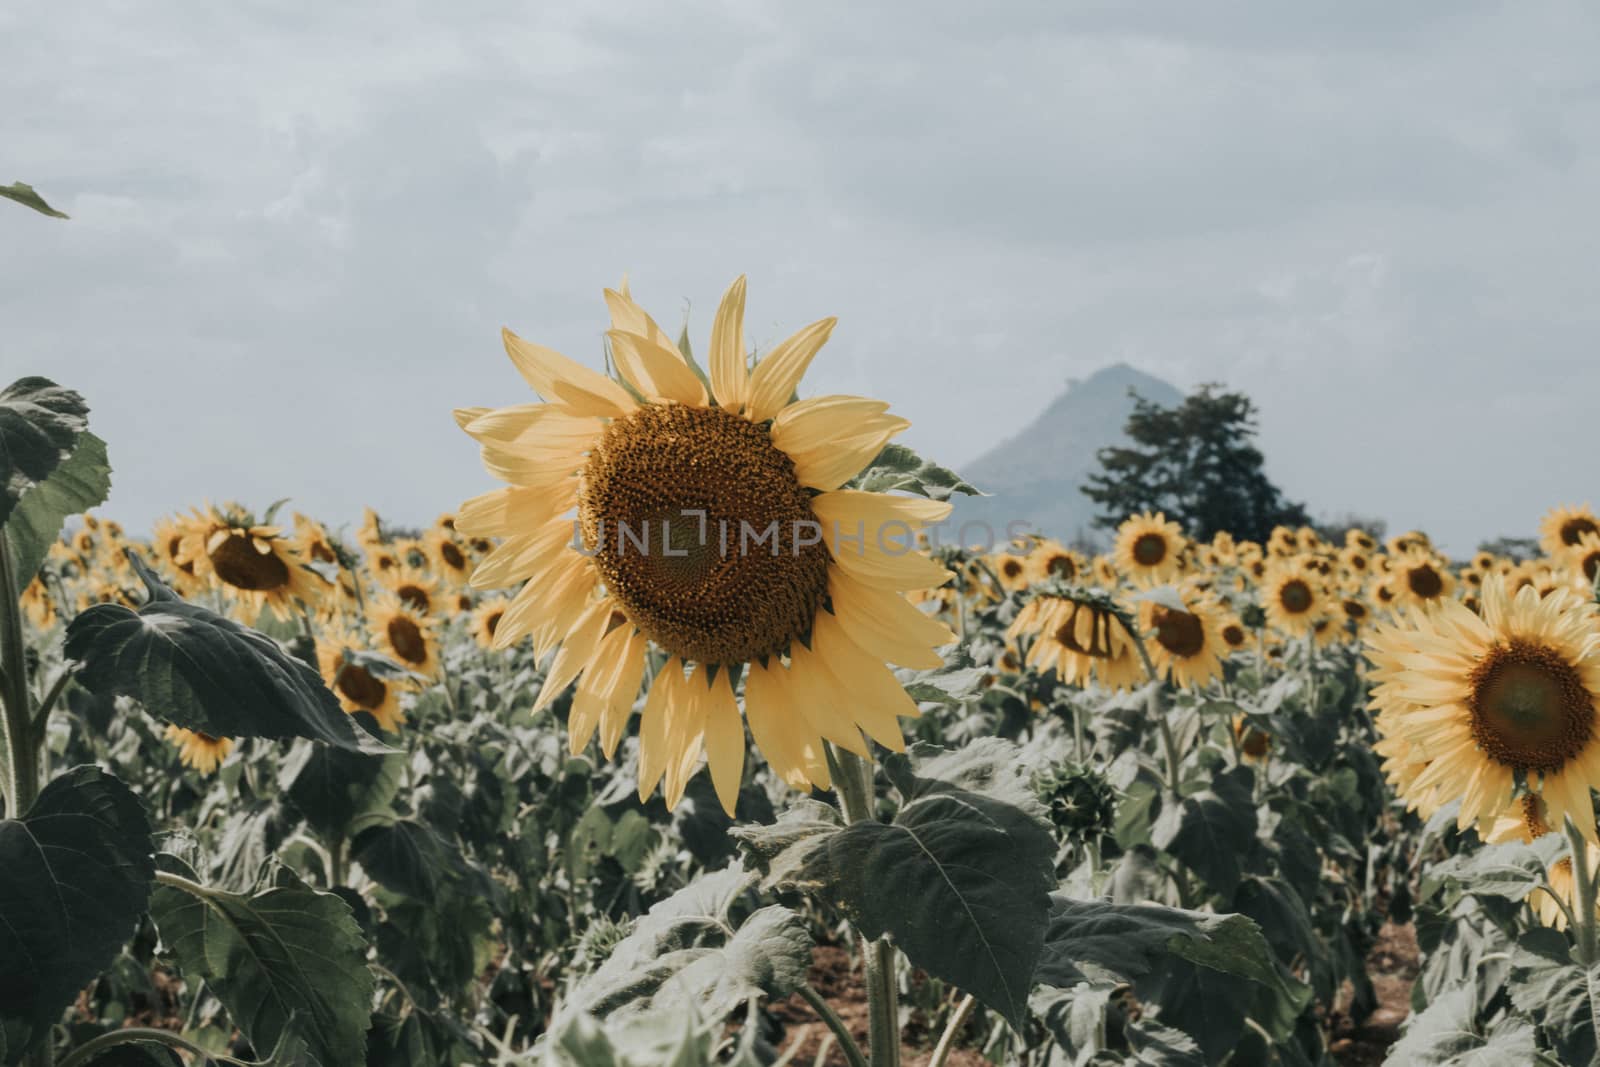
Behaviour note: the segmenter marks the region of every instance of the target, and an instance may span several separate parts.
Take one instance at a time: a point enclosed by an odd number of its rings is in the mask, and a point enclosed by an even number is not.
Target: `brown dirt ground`
[[[1329,1015],[1329,1052],[1343,1067],[1374,1067],[1382,1063],[1390,1045],[1394,1043],[1409,1012],[1411,989],[1420,967],[1420,955],[1413,926],[1385,923],[1366,960],[1379,1003],[1374,1012],[1359,1024],[1354,1023],[1344,1011],[1336,1010]],[[1347,1008],[1350,994],[1348,983],[1340,998],[1341,1006]]]
[[[815,947],[809,981],[841,1017],[861,1047],[866,1049],[868,1037],[868,1020],[863,974],[858,964],[853,967],[847,950],[839,946],[824,945]],[[812,1065],[823,1041],[831,1038],[832,1034],[800,996],[792,996],[785,1001],[772,1004],[771,1015],[784,1023],[786,1033],[779,1046],[785,1053],[796,1040],[800,1041],[800,1053],[790,1063]],[[916,1027],[908,1027],[902,1051],[904,1067],[926,1067],[938,1035],[917,1032]],[[986,1067],[987,1063],[977,1051],[957,1046],[946,1061],[952,1067]],[[848,1067],[843,1052],[834,1044],[824,1063],[829,1067]],[[969,1019],[967,1038],[974,1041],[979,1038]]]

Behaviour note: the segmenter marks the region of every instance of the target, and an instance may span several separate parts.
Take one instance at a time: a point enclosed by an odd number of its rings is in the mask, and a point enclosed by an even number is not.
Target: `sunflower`
[[[1567,565],[1574,571],[1578,587],[1584,590],[1592,590],[1600,578],[1600,533],[1589,533],[1585,532],[1576,545],[1572,546],[1564,555]]]
[[[302,557],[292,541],[283,537],[279,527],[254,524],[253,520],[232,504],[222,511],[208,505],[187,521],[179,559],[193,564],[195,576],[209,581],[232,596],[239,603],[258,613],[265,606],[281,619],[292,619],[296,601],[315,607],[326,585],[316,574],[302,565]]]
[[[371,604],[368,621],[381,650],[391,656],[405,668],[430,679],[438,675],[440,652],[436,633],[439,620],[422,614],[394,593],[388,593]]]
[[[192,598],[207,588],[205,581],[197,574],[195,562],[185,556],[183,549],[185,539],[190,532],[188,520],[181,517],[159,519],[154,528],[152,544],[153,553],[162,571],[171,581],[172,587],[183,597]]]
[[[1027,588],[1030,580],[1030,569],[1026,558],[1012,552],[999,552],[990,560],[990,566],[1004,589],[1008,591],[1019,591]]]
[[[1266,762],[1271,750],[1273,739],[1271,733],[1250,723],[1247,715],[1239,714],[1233,717],[1231,726],[1242,757],[1247,762],[1260,764]]]
[[[341,705],[347,713],[366,712],[387,732],[397,733],[406,719],[398,699],[402,691],[409,687],[401,678],[381,677],[348,657],[345,653],[366,651],[354,634],[346,632],[318,638],[316,645],[318,667],[327,685],[338,697]]]
[[[1238,651],[1246,647],[1249,641],[1249,632],[1237,615],[1231,611],[1224,611],[1218,622],[1218,634],[1224,647],[1230,652]]]
[[[1146,647],[1158,672],[1182,688],[1197,689],[1223,674],[1221,656],[1227,654],[1228,646],[1220,632],[1224,619],[1222,611],[1211,601],[1188,588],[1178,592],[1184,611],[1149,599],[1140,604],[1140,627],[1147,634]]]
[[[1270,625],[1289,636],[1303,636],[1312,632],[1314,621],[1324,612],[1326,595],[1322,578],[1298,560],[1278,560],[1265,574],[1262,587],[1263,607]]]
[[[193,731],[174,725],[168,725],[164,732],[165,738],[178,746],[180,761],[203,776],[211,775],[234,748],[234,740],[225,737],[219,738],[197,731]]]
[[[469,551],[454,535],[453,526],[449,528],[437,525],[424,535],[423,543],[428,558],[430,571],[455,585],[464,584],[470,576],[473,566]]]
[[[1427,534],[1416,530],[1412,530],[1404,533],[1391,536],[1386,542],[1386,551],[1391,556],[1400,556],[1414,549],[1418,549],[1431,551],[1432,547],[1431,541]]]
[[[1375,553],[1378,547],[1376,539],[1368,532],[1359,528],[1348,528],[1344,536],[1345,547],[1358,549],[1369,556]]]
[[[1146,512],[1130,517],[1119,526],[1113,550],[1117,570],[1139,585],[1152,586],[1168,582],[1177,575],[1187,541],[1177,523],[1167,521],[1163,513]]]
[[[1579,544],[1585,534],[1600,534],[1600,521],[1588,504],[1578,506],[1564,505],[1553,508],[1540,521],[1540,547],[1547,556],[1558,557]]]
[[[1368,658],[1374,663],[1372,701],[1380,734],[1408,742],[1407,759],[1425,764],[1402,794],[1426,815],[1446,801],[1460,796],[1459,826],[1479,825],[1482,834],[1511,801],[1520,784],[1543,800],[1553,825],[1560,826],[1569,813],[1589,839],[1597,841],[1590,789],[1600,778],[1600,643],[1593,608],[1562,590],[1541,596],[1530,587],[1509,596],[1501,579],[1484,583],[1481,617],[1454,601],[1445,601],[1432,611],[1405,612],[1398,623],[1378,626],[1368,640]]]
[[[49,629],[58,617],[57,605],[42,575],[33,578],[25,588],[20,598],[20,604],[33,628],[41,632]]]
[[[1046,539],[1037,544],[1027,557],[1028,580],[1032,582],[1044,582],[1054,579],[1069,583],[1081,582],[1088,569],[1088,563],[1082,554],[1053,540]]]
[[[1086,686],[1092,679],[1111,691],[1136,688],[1142,679],[1141,664],[1131,637],[1115,614],[1102,604],[1065,597],[1043,595],[1034,598],[1019,611],[1006,633],[1008,642],[1015,643],[1022,635],[1034,638],[1024,662],[1042,673],[1053,670],[1064,684]]]
[[[439,579],[429,572],[406,564],[402,564],[381,574],[379,580],[384,587],[391,591],[406,605],[423,617],[438,614],[444,609],[445,597]]]
[[[475,640],[483,649],[491,649],[495,647],[494,642],[496,632],[508,606],[508,601],[503,597],[487,598],[473,613],[471,627]]]
[[[1538,797],[1530,794],[1519,797],[1495,820],[1485,840],[1489,843],[1516,841],[1528,844],[1552,832],[1560,832],[1560,828],[1551,826],[1544,802]],[[1571,856],[1558,859],[1546,870],[1549,888],[1570,910],[1576,907]],[[1529,894],[1526,900],[1542,925],[1564,930],[1567,924],[1566,914],[1548,892]],[[1600,864],[1600,849],[1586,843],[1588,869],[1593,872]]]
[[[666,801],[675,807],[704,750],[717,796],[732,813],[743,774],[746,741],[734,684],[742,669],[745,713],[752,736],[779,776],[797,789],[831,784],[822,740],[865,755],[862,732],[893,750],[905,747],[897,719],[919,713],[884,661],[923,669],[943,662],[934,649],[955,640],[949,629],[911,605],[902,594],[943,584],[951,575],[910,541],[915,530],[945,518],[949,504],[844,488],[907,423],[877,401],[841,396],[794,400],[801,377],[833,329],[833,318],[806,326],[749,368],[743,333],[745,282],[741,277],[725,293],[711,326],[709,391],[664,331],[623,291],[606,291],[612,326],[607,337],[622,383],[505,331],[506,352],[544,403],[456,412],[457,420],[482,446],[485,467],[510,485],[465,502],[456,514],[458,532],[504,539],[472,575],[478,589],[523,582],[498,625],[493,644],[502,649],[531,634],[537,659],[559,646],[537,702],[541,707],[577,680],[568,726],[572,751],[581,751],[598,729],[603,752],[614,752],[641,684],[647,653],[653,645],[668,656],[649,686],[640,721],[639,793],[645,799],[663,782]]]
[[[364,549],[370,550],[379,545],[384,544],[387,540],[382,528],[382,523],[375,510],[370,507],[365,507],[363,514],[363,521],[356,534],[357,543]]]
[[[1391,560],[1390,580],[1396,594],[1398,605],[1405,607],[1430,607],[1449,598],[1453,592],[1456,580],[1443,561],[1431,552],[1423,549],[1411,549]]]

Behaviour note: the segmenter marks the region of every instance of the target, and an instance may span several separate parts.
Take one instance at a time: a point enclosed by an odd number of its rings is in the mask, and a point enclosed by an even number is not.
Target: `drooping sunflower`
[[[1146,648],[1158,672],[1179,687],[1197,689],[1223,674],[1221,657],[1229,650],[1220,632],[1224,618],[1222,612],[1213,602],[1189,589],[1181,589],[1176,593],[1183,605],[1183,610],[1151,599],[1140,604],[1140,626],[1146,634]]]
[[[182,560],[193,564],[195,576],[212,582],[239,603],[258,613],[264,606],[282,619],[292,619],[297,601],[315,607],[326,584],[304,565],[296,545],[276,526],[259,525],[233,504],[219,510],[209,505],[188,520],[180,551]]]
[[[1041,672],[1054,671],[1064,684],[1086,686],[1093,681],[1112,691],[1135,689],[1143,679],[1142,666],[1132,639],[1119,619],[1105,606],[1094,601],[1045,595],[1031,599],[1018,613],[1006,633],[1008,642],[1015,644],[1023,635],[1034,638],[1023,662]]]
[[[1247,715],[1239,714],[1232,718],[1231,726],[1242,757],[1246,762],[1259,764],[1267,762],[1272,746],[1273,738],[1271,733],[1251,723]]]
[[[346,713],[364,712],[369,713],[386,732],[397,733],[406,719],[398,698],[408,687],[403,678],[383,677],[347,657],[345,653],[367,651],[359,639],[350,632],[336,633],[317,638],[316,651],[319,669],[327,685],[338,697]]]
[[[1327,598],[1323,579],[1297,559],[1277,561],[1269,567],[1262,584],[1262,605],[1270,625],[1288,636],[1300,637],[1312,632],[1315,621],[1325,610]]]
[[[1117,570],[1138,585],[1152,586],[1171,581],[1179,572],[1180,562],[1188,542],[1177,523],[1168,521],[1163,513],[1146,512],[1130,517],[1119,526],[1113,552]]]
[[[1552,508],[1540,521],[1540,546],[1545,555],[1554,558],[1578,545],[1585,534],[1600,534],[1600,518],[1595,515],[1588,504],[1574,506],[1563,505]]]
[[[743,334],[745,281],[730,286],[713,318],[708,390],[669,337],[626,291],[606,291],[612,326],[607,336],[620,382],[504,331],[507,353],[544,403],[457,411],[458,423],[482,445],[485,466],[510,485],[463,503],[455,523],[462,534],[504,539],[473,573],[478,589],[524,582],[498,625],[493,643],[501,649],[530,634],[537,658],[559,646],[539,698],[541,707],[577,680],[568,726],[574,752],[598,732],[604,753],[615,752],[641,684],[647,651],[653,645],[669,655],[649,688],[640,721],[640,797],[663,784],[667,803],[675,806],[704,751],[718,798],[731,813],[740,787],[746,748],[733,677],[743,667],[745,717],[756,743],[780,777],[798,788],[831,784],[822,739],[865,754],[862,732],[890,748],[904,748],[898,720],[918,712],[885,663],[927,668],[943,662],[933,649],[955,640],[948,628],[914,608],[902,594],[943,584],[950,575],[910,540],[915,530],[945,518],[949,504],[841,488],[909,424],[879,402],[842,395],[794,400],[801,377],[834,328],[833,318],[809,325],[773,349],[751,371]]]
[[[1053,540],[1046,539],[1037,544],[1028,555],[1028,580],[1032,582],[1044,582],[1054,579],[1070,583],[1084,580],[1089,564],[1082,554]]]
[[[437,634],[438,619],[422,614],[395,594],[389,593],[376,599],[369,606],[369,624],[381,651],[391,656],[405,668],[430,679],[436,677],[440,666],[440,652]]]
[[[169,724],[164,731],[165,738],[179,747],[179,757],[181,762],[203,776],[212,775],[234,748],[234,740],[225,737],[221,738]]]
[[[1530,587],[1510,595],[1497,577],[1483,586],[1481,617],[1454,601],[1445,601],[1432,611],[1409,611],[1394,624],[1380,624],[1368,639],[1368,657],[1374,664],[1372,701],[1380,734],[1405,741],[1405,761],[1424,764],[1401,793],[1425,812],[1455,797],[1461,798],[1460,827],[1478,824],[1481,834],[1510,803],[1520,783],[1544,801],[1551,825],[1561,826],[1569,813],[1591,841],[1597,840],[1590,789],[1600,781],[1600,636],[1593,607],[1559,589],[1542,597]]]

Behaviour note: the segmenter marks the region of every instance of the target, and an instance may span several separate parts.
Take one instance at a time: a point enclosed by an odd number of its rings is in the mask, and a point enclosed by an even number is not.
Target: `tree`
[[[1096,454],[1102,470],[1090,475],[1083,492],[1101,508],[1094,525],[1110,530],[1137,511],[1159,511],[1180,524],[1191,538],[1206,539],[1223,529],[1242,539],[1264,541],[1276,525],[1298,526],[1310,522],[1303,505],[1286,500],[1264,473],[1262,452],[1251,443],[1257,432],[1256,408],[1245,394],[1224,391],[1219,383],[1205,383],[1176,407],[1161,407],[1130,390],[1135,406],[1124,428],[1133,446],[1101,448]]]
[[[1539,542],[1536,538],[1503,536],[1478,544],[1478,550],[1509,558],[1516,562],[1521,562],[1539,557],[1543,554]]]

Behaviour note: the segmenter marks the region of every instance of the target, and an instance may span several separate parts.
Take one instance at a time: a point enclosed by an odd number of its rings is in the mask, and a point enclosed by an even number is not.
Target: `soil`
[[[868,1045],[868,1018],[863,972],[858,961],[853,964],[848,951],[838,946],[822,945],[814,949],[809,982],[842,1019],[862,1049]],[[813,1064],[823,1041],[830,1041],[830,1051],[823,1063],[828,1067],[847,1067],[847,1060],[832,1038],[832,1033],[805,1001],[797,995],[770,1006],[769,1014],[785,1026],[785,1035],[778,1045],[785,1054],[797,1040],[801,1051],[789,1062],[804,1065]],[[927,1067],[939,1035],[927,1033],[913,1022],[903,1034],[902,1061],[905,1067]],[[948,1067],[988,1067],[987,1061],[975,1049],[958,1047],[947,1058]],[[981,1037],[969,1018],[965,1037],[971,1043]]]
[[[1343,1067],[1374,1067],[1382,1063],[1390,1046],[1397,1040],[1402,1026],[1409,1013],[1411,989],[1420,967],[1420,955],[1413,926],[1385,923],[1366,959],[1368,973],[1371,977],[1378,1000],[1378,1007],[1360,1023],[1354,1022],[1343,1009],[1329,1014],[1329,1052]],[[1340,1008],[1348,1009],[1350,993],[1348,983],[1340,996]]]

